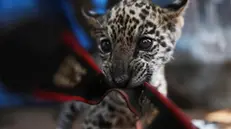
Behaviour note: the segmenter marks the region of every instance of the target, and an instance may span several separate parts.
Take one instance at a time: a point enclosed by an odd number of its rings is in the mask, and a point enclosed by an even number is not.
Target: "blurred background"
[[[222,121],[227,129],[231,122],[231,116],[229,110],[231,106],[231,40],[231,0],[191,0],[185,18],[185,25],[181,39],[178,42],[173,61],[166,66],[166,76],[169,87],[169,97],[179,106],[185,110],[188,114],[194,118],[205,118],[211,120]],[[54,53],[58,40],[57,35],[66,29],[66,24],[70,25],[71,30],[82,46],[92,54],[96,61],[98,61],[95,42],[89,37],[89,33],[84,20],[80,12],[81,5],[92,7],[97,13],[104,13],[106,9],[114,5],[119,0],[70,0],[65,2],[61,0],[0,0],[0,59],[4,59],[9,56],[12,60],[15,56],[5,52],[2,46],[8,41],[30,47],[32,51],[39,51],[40,54],[47,55]],[[57,112],[56,110],[57,104],[37,100],[29,96],[24,96],[6,91],[3,83],[0,83],[0,129],[11,129],[50,128],[54,128],[54,122]],[[174,0],[154,0],[154,2],[162,6],[172,2]],[[213,113],[220,112],[214,120]],[[0,62],[0,66],[3,70],[4,62]],[[220,119],[219,115],[224,113],[226,115]],[[42,52],[36,49],[41,48]],[[39,124],[43,121],[44,124]],[[30,44],[24,44],[25,42]]]

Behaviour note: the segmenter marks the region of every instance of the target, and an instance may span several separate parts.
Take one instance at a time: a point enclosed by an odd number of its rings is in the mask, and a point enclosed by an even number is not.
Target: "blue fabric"
[[[32,17],[40,11],[45,11],[43,10],[39,10],[38,4],[39,0],[0,0],[0,23],[1,27],[10,23],[17,22],[19,18],[20,19],[26,17]],[[67,0],[58,0],[48,1],[48,0],[44,2],[53,2],[49,4],[46,5],[52,5],[52,8],[48,7],[47,13],[48,13],[57,9],[59,9],[64,12],[71,26],[73,32],[80,43],[87,50],[91,48],[91,42],[89,38],[74,16],[74,12],[73,9],[69,3],[67,3]],[[0,83],[0,107],[10,106],[21,105],[27,103],[31,103],[36,102],[31,98],[24,97],[19,94],[13,94],[8,92],[3,88],[3,84]],[[105,13],[108,0],[91,0],[93,5],[94,5],[94,11],[98,13]],[[152,0],[155,2],[159,4],[165,4],[173,0],[167,0],[164,2],[160,2],[160,0]],[[59,5],[63,6],[60,8],[55,6]]]
[[[4,27],[12,23],[17,23],[19,19],[27,17],[30,17],[35,16],[36,12],[37,14],[38,12],[37,0],[0,0],[0,27]],[[24,104],[24,99],[20,94],[16,94],[10,93],[5,89],[4,90],[4,86],[1,82],[0,85],[0,107],[6,107],[19,105]]]
[[[87,35],[84,30],[78,23],[77,19],[75,19],[73,12],[74,12],[71,6],[66,0],[61,1],[63,0],[43,1],[44,8],[43,6],[42,9],[43,10],[39,10],[38,5],[38,0],[0,0],[0,21],[1,25],[0,27],[2,27],[2,25],[7,25],[11,23],[16,23],[21,19],[26,17],[30,17],[34,16],[34,14],[39,12],[40,11],[42,11],[49,15],[52,15],[52,12],[56,12],[56,11],[60,12],[64,12],[64,13],[72,28],[73,32],[81,45],[87,50],[91,48],[91,45],[89,37],[87,37]],[[9,92],[5,89],[3,84],[0,84],[0,107],[4,107],[17,106],[27,104],[35,104],[39,102],[44,102],[42,101],[36,101],[31,97],[21,96],[23,95],[18,94],[14,94]]]
[[[17,22],[17,20],[23,17],[30,17],[35,16],[38,12],[38,5],[37,7],[38,0],[0,0],[0,22],[1,24],[0,28],[3,25],[8,25],[6,24]]]
[[[90,39],[87,35],[83,28],[80,26],[77,20],[74,16],[74,11],[71,5],[65,0],[61,0],[61,3],[63,7],[63,9],[65,13],[66,17],[68,20],[74,34],[75,34],[76,40],[77,38],[79,42],[82,46],[83,47],[87,50],[89,50],[91,48],[91,44]]]
[[[23,98],[20,96],[16,94],[9,93],[8,91],[4,89],[4,85],[0,83],[0,107],[5,107],[18,105],[23,104]]]
[[[104,14],[106,12],[106,8],[108,1],[109,0],[91,0],[94,7],[94,11],[99,14]]]

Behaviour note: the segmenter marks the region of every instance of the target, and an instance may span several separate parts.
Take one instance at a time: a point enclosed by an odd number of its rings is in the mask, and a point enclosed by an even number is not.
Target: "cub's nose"
[[[112,77],[113,79],[114,84],[115,82],[116,87],[125,88],[128,84],[129,80],[129,76],[125,74],[123,75],[114,76]]]
[[[129,76],[128,72],[129,73],[127,65],[127,63],[123,61],[117,61],[113,63],[115,64],[113,66],[112,64],[111,75],[112,79],[116,86],[116,87],[125,88],[128,84],[129,80]]]

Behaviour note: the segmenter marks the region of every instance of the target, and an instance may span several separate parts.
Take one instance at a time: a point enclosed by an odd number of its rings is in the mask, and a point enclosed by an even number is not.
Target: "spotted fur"
[[[114,87],[134,87],[139,85],[145,81],[151,81],[152,76],[156,74],[172,57],[173,51],[175,47],[176,42],[179,38],[181,34],[181,30],[183,26],[183,19],[182,14],[186,5],[187,5],[187,0],[181,2],[185,4],[183,4],[177,8],[177,5],[170,5],[171,8],[160,8],[159,6],[155,5],[148,0],[124,0],[118,4],[108,11],[105,15],[94,18],[86,16],[92,25],[92,33],[99,45],[100,55],[102,58],[103,64],[102,62],[101,67],[105,75],[107,76],[109,84]],[[149,38],[151,41],[151,46],[144,50],[144,49],[139,48],[139,44],[143,38]],[[107,40],[110,44],[111,49],[109,52],[105,52],[102,48],[102,44]]]
[[[137,120],[141,120],[142,122],[145,126],[149,125],[158,113],[158,109],[157,111],[154,107],[154,105],[150,105],[149,100],[145,99],[144,98],[140,99],[140,104],[143,104],[142,109],[143,117],[139,118],[127,108],[127,104],[120,94],[116,92],[112,92],[107,96],[106,96],[102,102],[100,104],[96,105],[90,105],[80,102],[73,101],[65,103],[63,107],[59,117],[57,129],[71,129],[74,121],[76,117],[81,118],[78,120],[79,126],[80,124],[81,129],[136,129],[136,124]]]
[[[163,95],[167,96],[167,85],[164,74],[164,65],[171,60],[174,49],[177,41],[180,37],[182,28],[184,23],[183,16],[189,0],[181,0],[169,5],[166,8],[162,8],[156,5],[149,0],[122,0],[116,5],[107,11],[107,13],[101,16],[91,13],[87,14],[83,10],[83,14],[87,20],[91,28],[92,35],[96,40],[98,44],[99,52],[102,62],[100,65],[103,72],[107,78],[107,83],[112,87],[135,87],[146,81],[156,87]],[[78,102],[74,102],[66,103],[67,108],[64,108],[59,120],[58,128],[63,129],[69,129],[73,121],[73,117],[76,116],[76,113],[85,112],[81,124],[82,129],[116,129],[120,128],[131,129],[135,129],[137,118],[134,114],[130,112],[120,95],[113,92],[107,96],[99,105],[91,106]],[[140,118],[144,125],[145,124],[154,119],[156,114],[156,109],[146,100],[141,102],[142,108],[147,114],[145,114]]]

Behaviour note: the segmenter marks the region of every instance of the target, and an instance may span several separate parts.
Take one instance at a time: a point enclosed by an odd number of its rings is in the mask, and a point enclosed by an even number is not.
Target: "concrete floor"
[[[55,129],[55,121],[54,117],[55,111],[51,109],[47,108],[40,108],[42,109],[34,108],[22,108],[20,109],[13,109],[0,111],[0,129]]]
[[[39,107],[31,107],[29,108],[22,108],[12,109],[0,110],[0,129],[55,129],[55,120],[57,116],[57,111],[58,111],[56,107],[52,108],[43,107],[37,108]],[[201,110],[197,110],[193,111],[184,111],[192,118],[199,118],[197,119],[205,118],[205,117],[208,113],[208,112]],[[76,123],[73,128],[78,129],[78,125]],[[231,129],[229,128],[222,128],[225,129]]]

